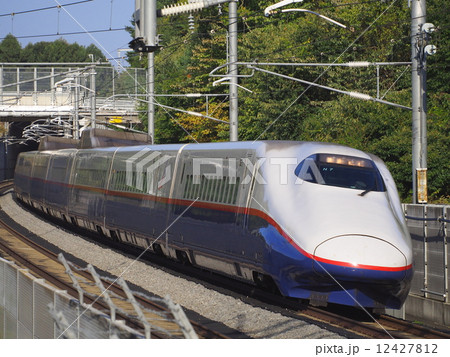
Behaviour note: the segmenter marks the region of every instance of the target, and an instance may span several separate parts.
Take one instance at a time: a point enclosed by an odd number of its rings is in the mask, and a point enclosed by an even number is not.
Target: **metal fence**
[[[127,326],[120,320],[83,302],[82,299],[72,297],[65,291],[61,291],[46,283],[43,279],[39,279],[30,274],[27,269],[22,269],[10,261],[0,258],[0,339],[24,338],[28,339],[37,338],[41,339],[68,338],[149,338],[151,329],[157,328],[143,314],[147,311],[142,307],[135,307],[141,310],[141,323],[146,327],[144,332],[135,330]],[[158,318],[159,322],[165,321],[178,326],[178,330],[171,334],[165,333],[166,338],[175,337],[197,338],[197,336],[190,323],[179,305],[173,303],[169,298],[159,299],[165,302],[172,320],[164,320],[159,312]],[[137,304],[127,287],[125,281],[123,286],[127,291],[128,299]],[[113,310],[120,311],[120,307],[116,306]],[[87,295],[88,291],[79,294]],[[92,267],[93,274],[98,277]],[[98,295],[95,299],[101,299]],[[149,312],[156,314],[153,310]]]
[[[0,339],[7,338],[127,338],[135,337],[146,338],[144,333],[131,329],[119,321],[100,311],[67,294],[49,285],[42,279],[36,278],[27,271],[0,257]],[[412,240],[415,271],[410,294],[438,303],[446,304],[450,303],[449,292],[450,278],[449,269],[450,253],[448,247],[449,236],[448,231],[450,206],[405,204],[403,208]],[[183,318],[176,323],[185,337],[195,337],[186,331],[193,332],[189,322]],[[170,299],[164,298],[173,316],[184,315],[179,306],[174,304]],[[390,311],[395,316],[404,317],[407,306],[400,311]]]
[[[14,94],[21,96],[29,95],[39,92],[46,92],[50,93],[56,91],[57,87],[63,88],[71,83],[74,87],[75,78],[78,77],[80,86],[91,88],[91,68],[95,68],[96,88],[98,97],[108,97],[120,94],[133,94],[135,95],[145,93],[146,87],[146,70],[139,68],[127,68],[122,71],[118,71],[115,67],[88,63],[66,64],[37,63],[35,64],[20,63],[12,64],[0,63],[0,104],[13,104],[11,103],[2,103],[2,96]]]
[[[450,302],[449,293],[450,277],[448,263],[450,260],[450,253],[448,247],[449,236],[448,233],[450,206],[436,205],[428,205],[406,204],[403,207],[412,240],[414,259],[414,277],[412,283],[411,294],[419,295],[426,298],[448,303]]]
[[[136,98],[146,92],[146,69],[130,68],[120,72],[112,66],[108,66],[92,64],[4,64],[0,66],[0,106],[10,109],[23,106],[29,107],[56,106],[74,106],[76,101],[80,108],[91,108],[91,91],[94,90],[98,101],[97,106],[98,111],[103,108],[110,109],[122,108],[135,110],[136,104]]]

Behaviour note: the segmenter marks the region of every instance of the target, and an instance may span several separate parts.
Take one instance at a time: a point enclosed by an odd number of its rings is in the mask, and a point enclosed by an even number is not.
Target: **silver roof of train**
[[[106,147],[87,149],[65,149],[53,151],[43,151],[40,153],[53,154],[58,153],[59,155],[70,154],[78,151],[87,152],[134,152],[146,149],[162,151],[178,151],[182,148],[182,151],[203,151],[226,150],[238,150],[255,151],[257,155],[264,155],[275,156],[280,154],[297,156],[296,153],[302,152],[302,156],[306,157],[314,153],[331,153],[369,158],[374,156],[363,151],[338,144],[321,142],[297,141],[274,141],[249,141],[227,142],[205,143],[191,143],[169,144],[147,145],[116,147]]]

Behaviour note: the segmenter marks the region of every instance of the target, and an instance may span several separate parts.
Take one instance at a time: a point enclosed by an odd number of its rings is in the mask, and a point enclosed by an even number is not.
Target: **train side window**
[[[193,188],[194,190],[193,183],[193,176],[191,175],[186,175],[186,178],[184,188],[184,198],[191,199],[193,198]]]
[[[207,201],[209,201],[208,196],[208,190],[210,185],[212,181],[204,176],[202,176],[202,200]]]
[[[52,160],[50,166],[51,164],[51,169],[49,170],[48,179],[51,181],[60,182],[64,182],[66,179],[66,174],[68,170],[70,170],[68,163],[68,157],[62,156],[55,156]]]
[[[230,182],[231,187],[230,188],[230,192],[229,203],[234,204],[237,202],[237,197],[239,185],[240,179],[238,176],[236,179],[236,182],[232,184]]]
[[[119,175],[118,180],[119,184],[118,186],[121,191],[125,191],[126,189],[126,178],[123,171],[121,171],[117,174]]]
[[[32,176],[36,178],[44,179],[46,178],[47,168],[49,161],[49,156],[44,156],[36,158],[34,165]]]
[[[229,181],[228,183],[226,179],[223,182],[223,189],[222,193],[221,202],[227,202],[228,193],[230,189],[230,186]]]
[[[25,175],[29,176],[31,174],[32,162],[32,157],[31,160],[29,156],[20,155],[18,160],[16,172],[19,174]]]
[[[236,182],[231,182],[230,178],[225,176],[221,177],[207,177],[203,174],[197,183],[193,175],[186,175],[184,186],[183,198],[188,199],[196,199],[198,198],[203,201],[220,203],[235,204],[237,201],[238,190],[240,181],[240,178],[236,178]]]
[[[225,177],[222,177],[221,180],[218,181],[217,190],[216,189],[215,199],[217,202],[221,202],[222,194],[224,186]]]
[[[21,156],[20,156],[17,162],[17,165],[18,167],[22,167],[24,164],[24,158]]]
[[[206,198],[207,201],[212,201],[212,195],[216,180],[215,178],[210,178],[208,179],[207,180]]]
[[[126,181],[125,172],[121,171],[119,171],[118,174],[118,189],[121,191],[126,191]]]
[[[110,188],[112,189],[110,190],[119,190],[119,181],[118,183],[119,177],[119,173],[115,170],[112,171],[112,172]]]
[[[218,202],[219,192],[221,185],[221,183],[223,179],[223,177],[215,181],[214,189],[212,193],[212,201],[217,202]]]
[[[196,198],[194,197],[195,193],[194,189],[195,189],[193,182],[193,175],[189,175],[187,179],[188,189],[188,198],[192,199]]]

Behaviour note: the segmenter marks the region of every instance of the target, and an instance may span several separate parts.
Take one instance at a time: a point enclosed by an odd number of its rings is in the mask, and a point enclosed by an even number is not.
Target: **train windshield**
[[[295,174],[304,181],[325,185],[361,190],[366,193],[370,191],[386,191],[384,183],[380,174],[373,161],[357,157],[331,154],[316,154],[310,156],[301,162],[295,170]]]

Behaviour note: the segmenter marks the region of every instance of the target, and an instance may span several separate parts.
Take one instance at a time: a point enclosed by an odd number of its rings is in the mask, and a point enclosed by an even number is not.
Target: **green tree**
[[[21,46],[19,42],[12,34],[8,34],[0,43],[0,62],[21,62]]]
[[[106,59],[102,52],[96,46],[92,44],[87,47],[82,46],[76,43],[70,44],[65,39],[59,39],[52,42],[38,42],[34,44],[29,44],[21,51],[21,60],[24,62],[53,62],[57,63],[70,62],[89,62],[92,60],[88,55],[93,53],[95,60],[106,61]]]
[[[448,15],[450,12],[450,2],[445,0],[427,0],[427,22],[433,23],[437,29],[431,36],[432,40],[431,43],[437,46],[437,51],[435,55],[427,57],[428,73],[427,86],[428,84],[428,91],[436,93],[441,92],[450,93],[450,28],[448,25]]]
[[[239,83],[253,93],[239,89],[239,140],[270,139],[328,141],[352,146],[378,155],[387,163],[397,183],[402,199],[411,200],[411,112],[406,110],[371,102],[360,101],[337,93],[259,72],[254,72],[240,65],[240,73],[251,76],[239,79]],[[387,62],[410,61],[410,10],[405,1],[308,0],[300,6],[321,13],[347,25],[347,29],[342,29],[312,14],[298,13],[279,13],[268,18],[263,15],[264,8],[276,2],[272,0],[244,0],[239,3],[239,60],[250,62],[289,62],[342,63],[351,61]],[[227,62],[225,52],[228,20],[227,5],[222,5],[222,15],[214,7],[195,14],[196,23],[194,33],[188,29],[186,15],[158,19],[158,32],[162,34],[164,48],[156,54],[156,93],[218,93],[227,89],[223,86],[212,87],[213,79],[207,75],[214,68]],[[450,172],[446,153],[449,147],[449,60],[449,29],[447,21],[450,6],[448,0],[427,0],[427,21],[435,24],[438,30],[430,36],[438,48],[437,55],[428,57],[428,185],[430,198],[437,203],[449,200]],[[378,80],[376,67],[365,68],[319,67],[263,67],[275,72],[339,89],[377,95],[377,81],[380,81],[380,95],[386,100],[407,106],[411,105],[410,68],[397,66],[384,66],[380,68]],[[156,134],[158,142],[201,141],[228,140],[228,126],[184,114],[157,109]],[[163,104],[184,109],[206,113],[205,103],[199,100],[172,98],[157,98]],[[228,118],[228,101],[214,100],[210,104],[210,110],[215,110],[214,116],[224,120]],[[131,56],[129,61],[134,66],[147,66],[146,57]]]
[[[91,62],[90,54],[94,54],[94,60],[107,61],[101,50],[92,44],[86,47],[80,45],[76,43],[70,44],[65,40],[61,38],[52,42],[44,42],[30,43],[23,49],[17,38],[9,33],[0,43],[0,62],[10,63],[13,62],[27,62],[25,63],[35,62]]]

